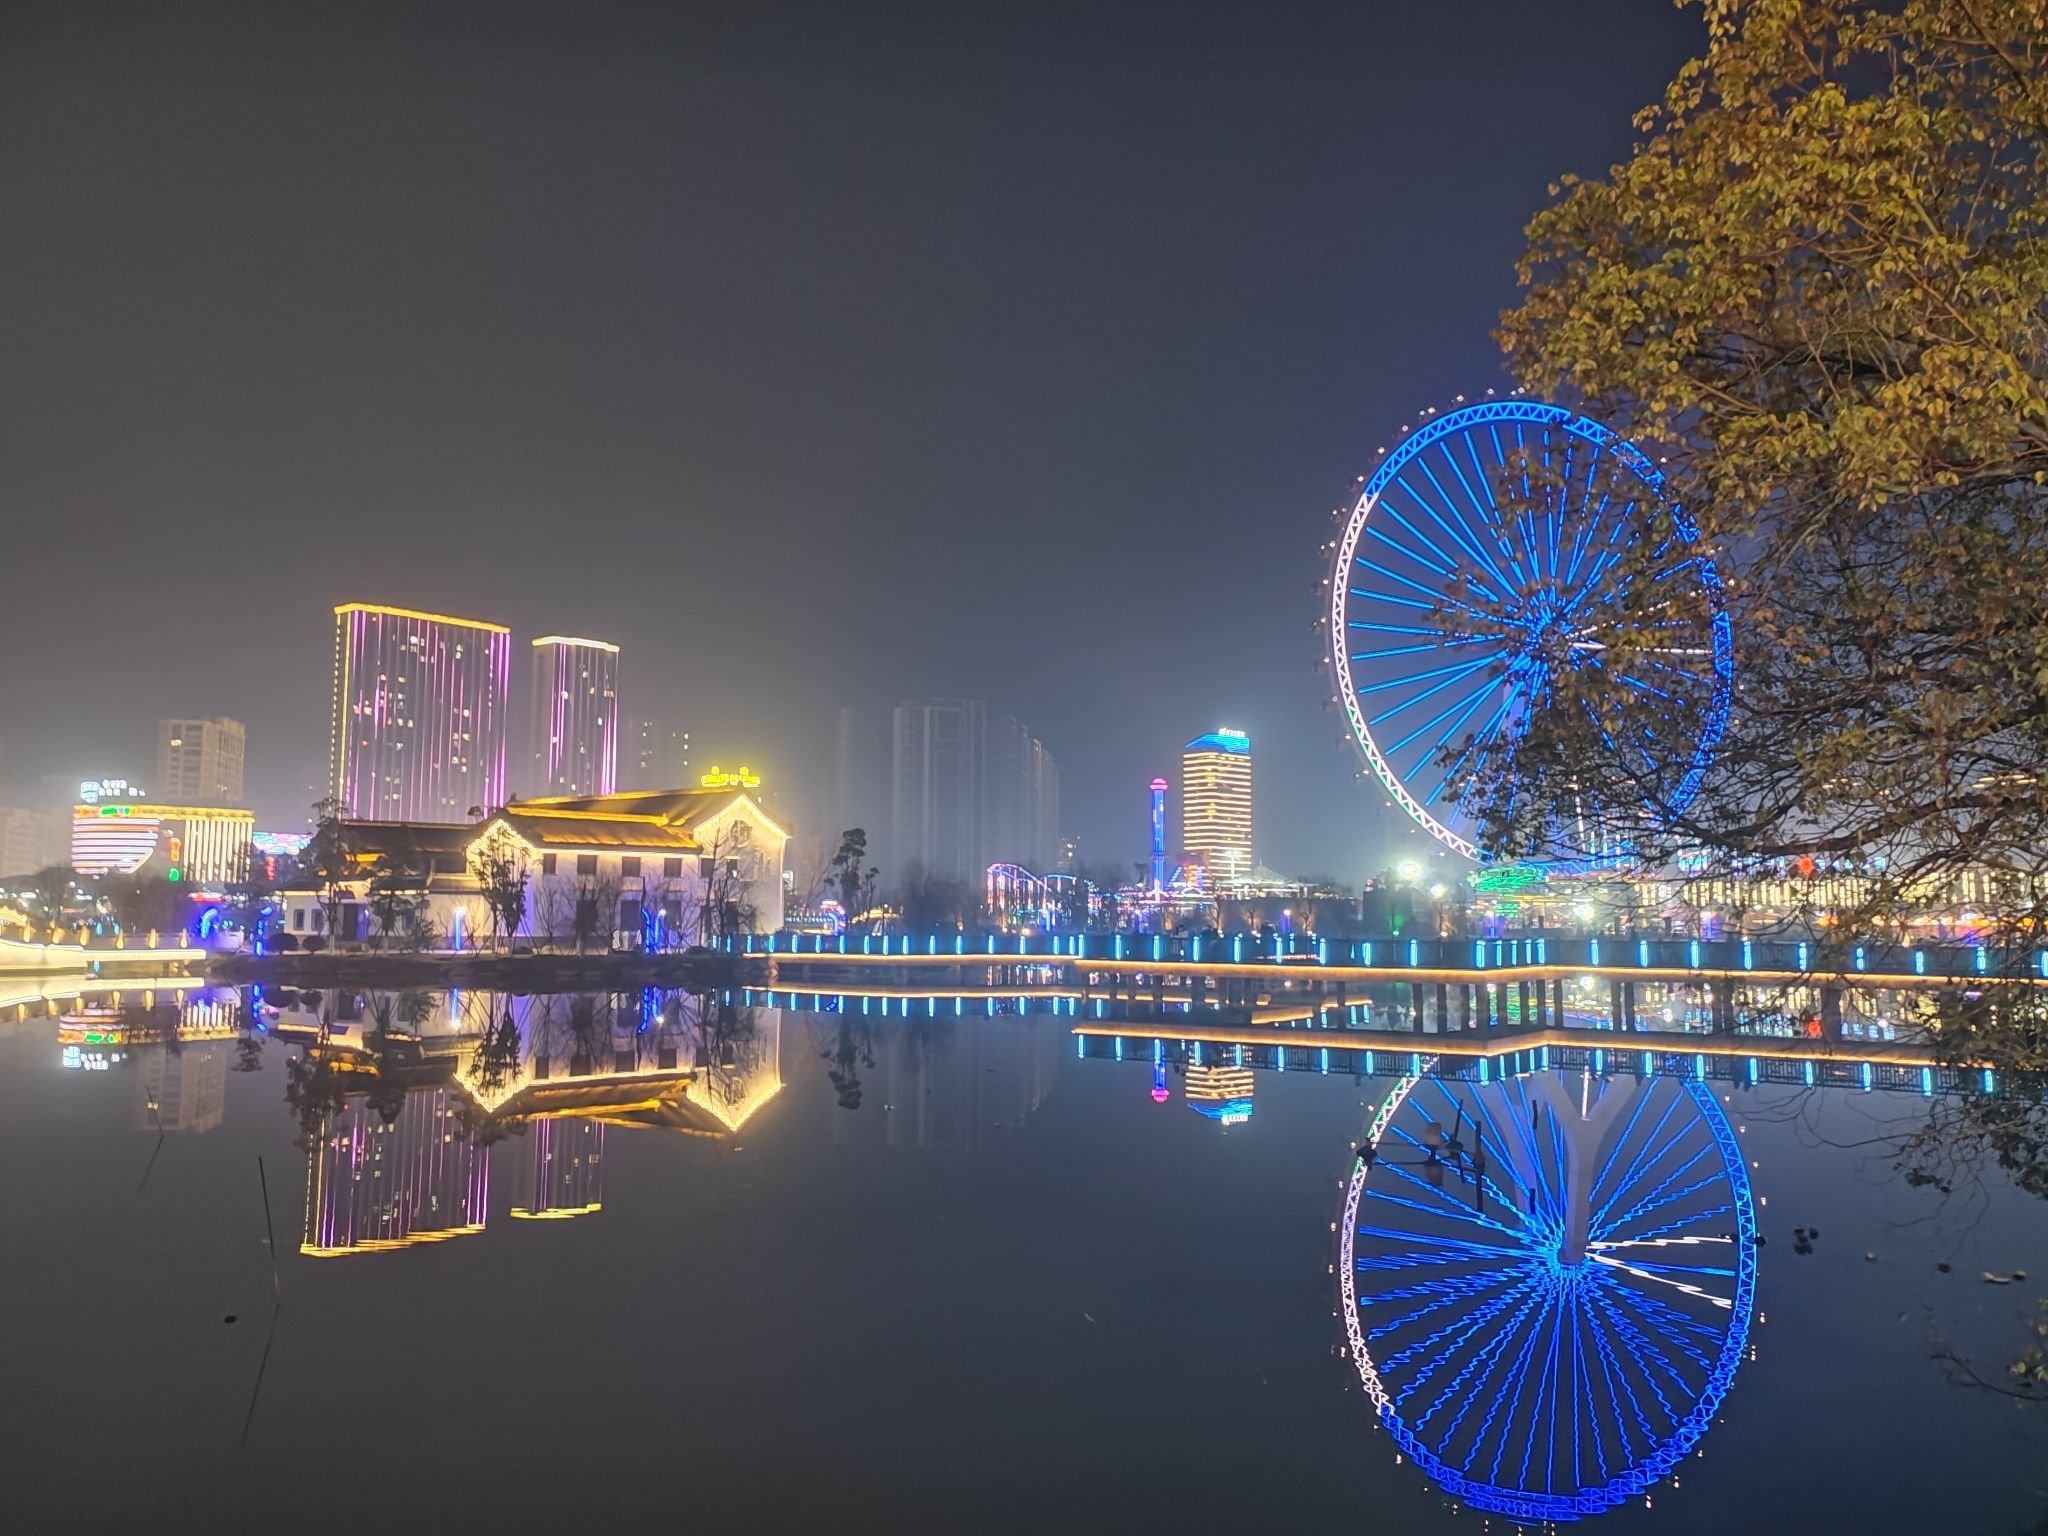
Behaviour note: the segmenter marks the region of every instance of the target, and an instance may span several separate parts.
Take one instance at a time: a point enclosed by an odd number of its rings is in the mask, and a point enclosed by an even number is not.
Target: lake
[[[1887,1149],[1938,1102],[1909,1094],[1554,1069],[1489,1077],[1256,1071],[1134,1031],[1115,1053],[1081,1047],[1060,1017],[780,1011],[685,998],[225,994],[62,1003],[63,1016],[0,1022],[7,1314],[0,1421],[17,1528],[126,1529],[201,1508],[226,1529],[283,1521],[300,1530],[648,1520],[915,1530],[1151,1529],[1192,1520],[1310,1530],[1514,1528],[1516,1504],[1616,1486],[1664,1452],[1673,1465],[1588,1520],[1601,1529],[2022,1529],[2048,1512],[2043,1415],[1955,1381],[1936,1340],[1996,1377],[2048,1282],[2045,1212],[1992,1176],[1943,1200],[1898,1178]]]

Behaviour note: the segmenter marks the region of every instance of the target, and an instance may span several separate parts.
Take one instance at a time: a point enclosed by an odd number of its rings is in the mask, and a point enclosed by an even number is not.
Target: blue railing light
[[[1701,946],[1699,940],[1695,939],[1690,942],[1689,949],[1689,964],[1691,969],[1698,970],[1701,966]]]
[[[1638,942],[1638,955],[1639,965],[1647,967],[1650,963],[1650,952],[1649,941],[1645,939]]]
[[[1742,941],[1741,950],[1741,963],[1744,970],[1753,969],[1753,941],[1746,938]]]

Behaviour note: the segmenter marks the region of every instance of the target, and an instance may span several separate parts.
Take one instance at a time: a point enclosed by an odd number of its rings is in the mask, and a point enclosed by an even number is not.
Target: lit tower
[[[1155,894],[1163,891],[1165,884],[1166,856],[1165,819],[1165,798],[1169,787],[1166,780],[1155,777],[1150,786],[1151,848],[1151,886]]]
[[[1252,818],[1252,767],[1248,736],[1242,731],[1221,728],[1188,743],[1183,753],[1182,850],[1205,867],[1208,886],[1235,885],[1249,875],[1253,867]]]
[[[372,604],[353,603],[336,606],[329,789],[343,818],[369,820],[462,821],[472,807],[493,811],[505,802],[506,707],[510,665],[510,630],[500,625]]]
[[[538,795],[609,795],[617,789],[619,725],[617,715],[619,646],[605,641],[554,635],[532,641],[531,765]]]

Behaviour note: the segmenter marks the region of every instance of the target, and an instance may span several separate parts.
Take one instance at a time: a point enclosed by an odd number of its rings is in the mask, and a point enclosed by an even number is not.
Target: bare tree
[[[751,824],[735,819],[723,825],[700,856],[700,874],[703,881],[699,941],[722,940],[736,934],[751,931],[756,914],[752,891],[760,857],[753,843]]]
[[[530,865],[525,845],[502,824],[498,824],[471,850],[470,865],[492,918],[494,941],[501,948],[509,937],[516,934],[526,914]]]

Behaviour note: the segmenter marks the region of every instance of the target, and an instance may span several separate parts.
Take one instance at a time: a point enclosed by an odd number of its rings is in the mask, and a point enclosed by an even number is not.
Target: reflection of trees
[[[828,1063],[828,1078],[833,1085],[839,1107],[850,1110],[858,1109],[862,1101],[861,1070],[873,1070],[875,1064],[873,1032],[865,1017],[842,1012],[835,1016],[836,1029],[832,1041],[826,1044],[819,1036],[819,1016],[807,1016],[807,1025],[820,1058]]]
[[[336,1071],[332,1062],[324,1053],[309,1052],[287,1060],[285,1100],[293,1112],[298,1131],[293,1144],[300,1149],[310,1151],[322,1137],[327,1119],[341,1109],[348,1096],[347,1076]]]

